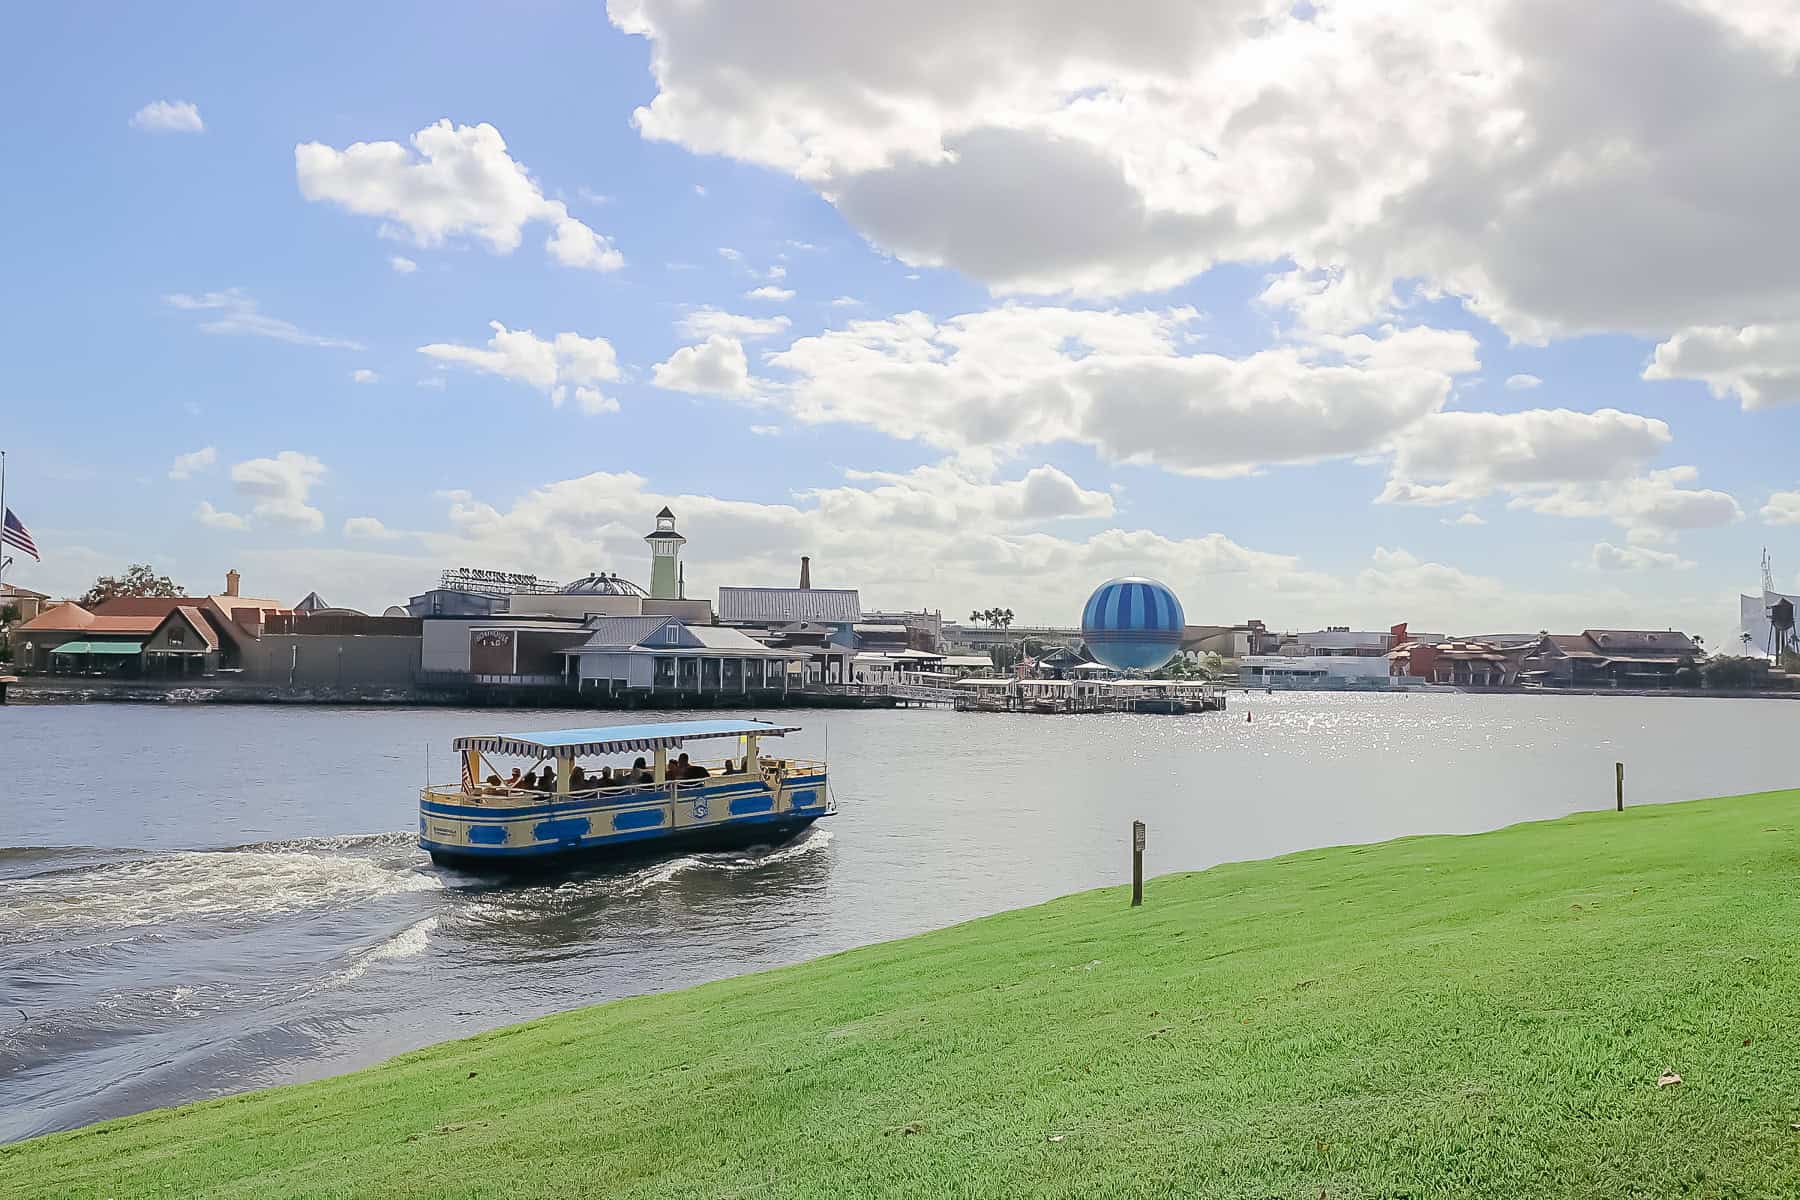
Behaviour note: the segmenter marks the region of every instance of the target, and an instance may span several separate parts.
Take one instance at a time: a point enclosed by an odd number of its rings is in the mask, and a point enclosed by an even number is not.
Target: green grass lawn
[[[151,1113],[0,1149],[0,1196],[151,1197],[1201,1196],[1345,1200],[1364,1197],[1800,1197],[1800,791],[1583,815],[1488,833],[1324,850],[1151,880],[1141,910],[1114,887],[916,937],[671,994],[615,1002],[420,1051],[350,1076]]]

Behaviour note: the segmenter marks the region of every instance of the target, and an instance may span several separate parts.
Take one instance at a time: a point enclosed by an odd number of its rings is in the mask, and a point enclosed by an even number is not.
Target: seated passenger
[[[522,785],[521,772],[519,768],[514,767],[509,777],[505,782],[504,786],[510,789],[519,789]]]
[[[617,781],[614,780],[611,767],[607,766],[602,768],[593,785],[599,788],[610,788],[616,786]]]
[[[517,785],[520,790],[530,791],[534,791],[538,790],[538,784],[537,773],[534,769],[533,771],[527,772]]]
[[[710,773],[707,769],[697,763],[691,763],[687,754],[683,752],[677,759],[676,768],[680,772],[676,777],[683,780],[699,779],[708,777]]]
[[[632,769],[635,781],[641,784],[654,782],[654,775],[647,767],[646,760],[642,757],[638,757],[634,762]]]
[[[587,790],[590,786],[583,768],[578,765],[572,769],[570,779],[570,791],[576,791]]]

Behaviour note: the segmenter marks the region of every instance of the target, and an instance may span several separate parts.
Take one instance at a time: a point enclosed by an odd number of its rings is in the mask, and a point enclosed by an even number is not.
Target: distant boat
[[[799,727],[740,720],[710,720],[459,737],[452,743],[461,761],[461,784],[421,789],[418,843],[438,864],[476,870],[514,870],[656,850],[726,849],[786,841],[835,811],[829,800],[825,762],[772,757],[762,751],[761,741],[799,731]],[[720,762],[688,761],[684,748],[688,743],[736,739],[739,753]],[[524,777],[540,774],[548,782],[535,789],[506,784],[493,758],[528,761]]]

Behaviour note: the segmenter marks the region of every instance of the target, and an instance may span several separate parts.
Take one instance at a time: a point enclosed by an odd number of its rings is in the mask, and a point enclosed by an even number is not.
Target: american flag
[[[9,507],[4,513],[3,523],[0,523],[0,544],[9,545],[32,557],[33,561],[41,561],[36,545],[29,531],[12,511]]]
[[[462,789],[465,794],[474,794],[476,790],[476,777],[472,759],[473,755],[469,752],[464,752],[459,755],[462,761],[461,775]]]

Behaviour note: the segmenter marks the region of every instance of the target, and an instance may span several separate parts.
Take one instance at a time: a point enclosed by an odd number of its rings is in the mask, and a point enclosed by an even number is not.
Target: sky
[[[6,580],[60,596],[140,561],[200,593],[240,569],[246,594],[382,610],[458,566],[649,580],[644,534],[667,503],[684,531],[687,592],[793,583],[807,553],[816,585],[860,587],[865,608],[1014,609],[1021,621],[1069,624],[1101,580],[1136,573],[1170,582],[1193,622],[1497,632],[1674,626],[1723,642],[1768,546],[1780,587],[1800,585],[1800,246],[1790,222],[1800,163],[1800,3],[1795,0],[1372,0],[1366,3],[1156,0],[867,3],[541,0],[527,5],[30,6],[12,15],[20,55],[0,83],[10,187],[0,194],[0,306],[11,348],[0,394],[8,499],[45,556],[15,564]]]

